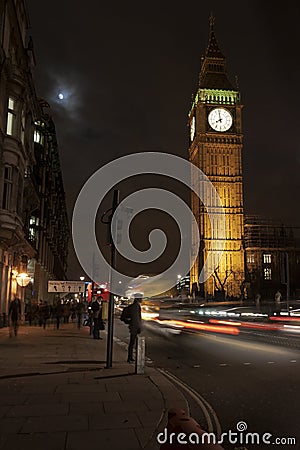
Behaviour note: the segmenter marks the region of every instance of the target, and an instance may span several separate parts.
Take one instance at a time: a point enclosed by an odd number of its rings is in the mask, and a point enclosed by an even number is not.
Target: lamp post
[[[84,303],[85,301],[86,287],[86,286],[85,284],[84,292],[81,293],[81,297]],[[80,276],[80,280],[83,282],[85,278],[84,276]]]
[[[110,267],[111,265],[110,282],[109,302],[108,311],[108,320],[107,343],[106,368],[112,368],[113,341],[114,316],[114,295],[111,290],[113,287],[113,271],[116,266],[116,251],[114,238],[115,238],[116,231],[115,226],[113,230],[110,227],[111,249],[111,256]],[[111,217],[112,218],[119,204],[119,197],[120,191],[115,189],[113,196],[112,214]]]

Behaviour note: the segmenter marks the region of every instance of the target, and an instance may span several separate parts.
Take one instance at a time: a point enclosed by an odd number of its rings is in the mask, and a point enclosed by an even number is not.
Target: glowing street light
[[[29,283],[31,280],[30,276],[26,273],[21,273],[17,275],[16,278],[18,285],[22,287],[26,287]]]

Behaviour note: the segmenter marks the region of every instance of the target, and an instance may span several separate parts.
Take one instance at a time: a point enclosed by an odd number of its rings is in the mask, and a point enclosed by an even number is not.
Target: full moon
[[[58,96],[59,99],[62,100],[64,99],[64,97],[63,93],[59,93]]]

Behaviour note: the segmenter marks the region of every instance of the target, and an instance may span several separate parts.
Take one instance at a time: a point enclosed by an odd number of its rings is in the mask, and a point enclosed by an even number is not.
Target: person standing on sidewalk
[[[10,337],[12,337],[13,331],[15,336],[17,336],[19,324],[19,321],[21,317],[21,304],[20,300],[16,295],[14,299],[11,303],[10,302],[9,309],[10,328],[9,333]]]
[[[84,305],[81,299],[77,304],[76,306],[77,320],[77,328],[80,329],[81,327],[82,319],[82,315],[84,311]]]
[[[261,294],[259,293],[257,293],[255,297],[255,299],[256,307],[259,308],[260,306],[261,298]]]
[[[102,300],[102,297],[97,297],[99,298],[95,299],[91,305],[91,308],[93,316],[93,338],[96,339],[102,339],[100,336],[100,323],[102,320],[102,306],[100,300]]]
[[[130,339],[128,349],[128,357],[127,362],[133,362],[134,360],[133,355],[133,351],[136,343],[137,335],[141,333],[142,326],[141,309],[142,298],[141,294],[135,294],[134,302],[129,306],[127,314],[129,319],[129,325]]]
[[[44,301],[41,305],[40,309],[41,317],[41,323],[44,329],[45,329],[48,322],[48,320],[50,317],[50,308],[47,301]]]
[[[275,295],[275,301],[276,305],[280,305],[280,303],[282,299],[282,295],[280,291],[278,289]]]
[[[59,329],[60,325],[61,318],[63,315],[63,313],[64,309],[60,299],[58,299],[56,303],[54,312],[56,319],[56,328]]]

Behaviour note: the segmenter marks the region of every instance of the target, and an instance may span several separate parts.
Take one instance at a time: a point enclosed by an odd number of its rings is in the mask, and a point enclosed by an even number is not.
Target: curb
[[[156,438],[157,434],[162,431],[167,424],[168,420],[168,412],[170,408],[183,409],[189,416],[189,405],[188,401],[181,391],[162,373],[158,369],[151,367],[145,365],[145,375],[148,376],[151,381],[159,391],[162,397],[164,404],[164,408],[161,414],[161,416],[150,438],[142,448],[145,450],[157,450],[159,447]],[[118,338],[114,340],[116,344],[123,348],[128,344]]]
[[[189,415],[189,405],[187,400],[177,387],[155,368],[151,368],[147,367],[147,374],[152,382],[157,388],[160,392],[162,396],[164,403],[164,409],[162,412],[161,417],[155,428],[151,437],[143,448],[145,450],[149,450],[158,449],[158,444],[156,438],[157,434],[162,431],[167,424],[168,420],[168,413],[169,409],[173,408],[177,408],[185,410]]]

